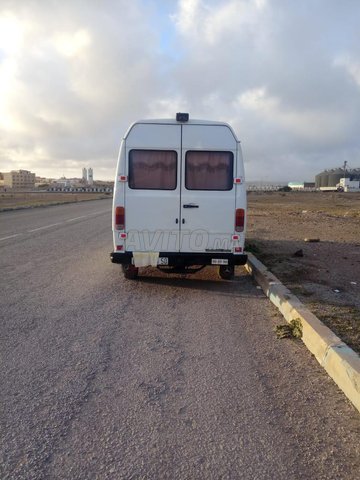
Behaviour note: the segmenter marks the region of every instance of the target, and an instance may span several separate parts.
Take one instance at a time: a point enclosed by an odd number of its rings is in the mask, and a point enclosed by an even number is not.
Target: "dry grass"
[[[29,208],[43,206],[71,203],[105,198],[109,198],[109,194],[101,193],[78,193],[44,192],[29,193],[17,192],[2,192],[0,195],[0,210],[8,210],[22,208]]]
[[[329,305],[325,313],[320,304],[314,304],[310,307],[320,320],[321,320],[337,335],[352,348],[360,353],[360,311],[354,307],[349,306],[347,307],[343,306]]]
[[[324,214],[331,217],[360,217],[360,193],[353,193],[347,194],[335,192],[289,192],[285,193],[281,192],[252,192],[248,195],[249,203],[249,207],[256,209],[255,215],[268,214],[269,209],[292,214],[300,214],[305,211],[310,214]]]
[[[253,192],[248,195],[248,221],[247,242],[251,251],[316,315],[344,341],[360,354],[360,194],[305,192]],[[304,238],[319,238],[321,242],[315,243],[305,242]],[[300,249],[304,252],[301,258],[294,253]]]

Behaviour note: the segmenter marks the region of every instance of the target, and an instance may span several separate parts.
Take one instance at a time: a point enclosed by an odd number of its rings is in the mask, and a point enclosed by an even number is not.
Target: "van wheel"
[[[123,264],[122,267],[123,272],[126,279],[136,279],[138,276],[138,271],[140,270],[133,265],[131,264]]]
[[[234,276],[234,266],[229,266],[223,265],[219,267],[219,275],[222,279],[227,280],[231,280]]]

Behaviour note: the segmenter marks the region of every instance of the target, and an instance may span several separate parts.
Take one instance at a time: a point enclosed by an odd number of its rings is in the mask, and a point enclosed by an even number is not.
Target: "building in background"
[[[94,181],[93,176],[93,170],[90,166],[89,168],[83,168],[82,171],[82,176],[81,183],[87,185],[93,185]]]
[[[57,180],[56,180],[55,184],[60,187],[65,187],[63,188],[71,187],[72,183],[71,179],[68,179],[64,176]]]
[[[35,181],[35,188],[39,188],[42,189],[47,188],[50,184],[54,182],[54,179],[46,177],[36,176]]]
[[[16,171],[6,172],[3,174],[4,178],[4,188],[21,189],[35,189],[35,180],[36,174],[26,170],[18,170]]]
[[[359,192],[360,190],[360,179],[356,180],[351,180],[348,178],[341,178],[339,184],[337,185],[337,189],[341,191],[348,192]]]
[[[353,169],[339,168],[335,168],[337,169],[326,170],[316,175],[315,180],[316,188],[319,188],[321,190],[336,190],[342,178],[350,179],[348,181],[360,181],[360,168]]]
[[[289,182],[288,185],[292,190],[304,190],[304,183],[302,182]]]
[[[292,190],[310,190],[315,189],[315,183],[313,182],[289,182],[288,185]]]
[[[88,168],[87,175],[87,181],[88,185],[93,185],[94,182],[93,177],[93,170],[90,166],[90,168]]]

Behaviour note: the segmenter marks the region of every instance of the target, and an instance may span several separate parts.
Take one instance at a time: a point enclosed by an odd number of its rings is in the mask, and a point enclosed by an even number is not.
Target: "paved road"
[[[359,478],[360,417],[299,341],[276,340],[272,327],[281,320],[275,309],[240,268],[234,282],[220,281],[210,267],[190,278],[168,276],[146,269],[139,281],[123,281],[119,266],[110,263],[108,254],[111,249],[110,200],[0,214],[1,310],[1,403],[1,479],[352,479]]]

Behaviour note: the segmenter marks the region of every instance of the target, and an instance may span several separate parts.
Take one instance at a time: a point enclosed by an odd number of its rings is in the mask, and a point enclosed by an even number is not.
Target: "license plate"
[[[228,265],[228,259],[222,259],[214,258],[216,259],[212,259],[211,262],[214,265]]]
[[[169,261],[168,257],[159,257],[158,260],[158,265],[168,265]]]

